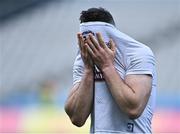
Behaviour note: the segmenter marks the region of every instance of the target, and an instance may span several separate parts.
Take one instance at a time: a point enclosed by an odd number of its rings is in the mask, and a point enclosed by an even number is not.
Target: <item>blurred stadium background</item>
[[[72,85],[72,68],[77,49],[76,46],[76,34],[79,29],[79,15],[81,11],[91,7],[104,7],[112,13],[115,19],[117,27],[122,31],[151,47],[155,54],[157,60],[158,82],[157,106],[152,124],[153,132],[180,132],[180,67],[180,0],[90,0],[1,0],[0,3],[0,133],[11,132],[36,133],[40,132],[45,133],[51,133],[56,132],[61,133],[70,133],[89,132],[89,119],[83,128],[77,128],[71,124],[63,109],[64,103],[67,96],[68,92]]]

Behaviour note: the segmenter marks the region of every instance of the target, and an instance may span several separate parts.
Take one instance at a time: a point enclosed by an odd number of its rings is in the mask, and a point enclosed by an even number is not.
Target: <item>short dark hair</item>
[[[99,21],[109,23],[115,25],[114,19],[113,18],[109,11],[108,11],[105,9],[101,7],[97,8],[90,8],[87,10],[86,11],[82,11],[79,20],[80,18],[80,23],[87,22]]]

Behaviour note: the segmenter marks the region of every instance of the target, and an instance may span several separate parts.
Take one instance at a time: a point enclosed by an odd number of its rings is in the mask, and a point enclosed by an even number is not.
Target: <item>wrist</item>
[[[85,66],[84,73],[88,75],[94,74],[93,73],[93,68],[86,68]]]
[[[86,82],[91,81],[93,81],[94,76],[93,69],[85,68],[84,71],[84,77],[86,80]]]
[[[111,72],[113,70],[115,70],[115,66],[113,64],[108,66],[107,66],[103,68],[102,69],[102,73]]]

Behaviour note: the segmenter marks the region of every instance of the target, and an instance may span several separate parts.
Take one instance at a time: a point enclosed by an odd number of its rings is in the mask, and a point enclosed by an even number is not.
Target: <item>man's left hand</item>
[[[90,33],[86,41],[88,45],[87,49],[88,49],[89,54],[90,54],[95,65],[97,65],[100,70],[102,70],[106,68],[114,66],[114,61],[116,50],[116,48],[114,43],[111,38],[109,42],[109,47],[106,45],[103,39],[101,34],[99,33],[97,33],[96,36],[97,36],[97,40],[96,41],[95,37],[91,34]]]

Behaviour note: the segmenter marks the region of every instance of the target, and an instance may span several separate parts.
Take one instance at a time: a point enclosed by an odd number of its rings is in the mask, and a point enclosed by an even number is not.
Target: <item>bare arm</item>
[[[150,95],[152,80],[151,76],[147,75],[127,75],[124,80],[120,77],[114,66],[115,50],[115,45],[111,39],[110,42],[110,48],[107,47],[104,42],[102,38],[100,33],[98,33],[97,36],[98,41],[96,41],[94,37],[91,35],[89,35],[88,42],[88,50],[92,58],[94,63],[100,68],[103,74],[110,91],[116,102],[119,106],[119,108],[127,114],[130,118],[134,119],[139,117],[143,111],[146,105]]]
[[[81,34],[78,34],[79,45],[81,52],[81,56],[83,60],[85,66],[84,69],[84,73],[82,78],[80,82],[74,85],[70,92],[70,93],[65,105],[65,110],[68,115],[70,118],[72,123],[77,126],[79,127],[83,126],[91,111],[93,99],[93,85],[94,81],[93,66],[92,62],[88,54],[87,49],[87,44],[84,43],[83,39]]]
[[[89,115],[91,111],[93,98],[93,72],[90,71],[92,70],[85,70],[84,73],[83,77],[80,83],[75,84],[71,90],[71,91],[66,103],[65,108],[66,113],[68,114],[73,124],[80,127],[81,126],[84,124]]]

